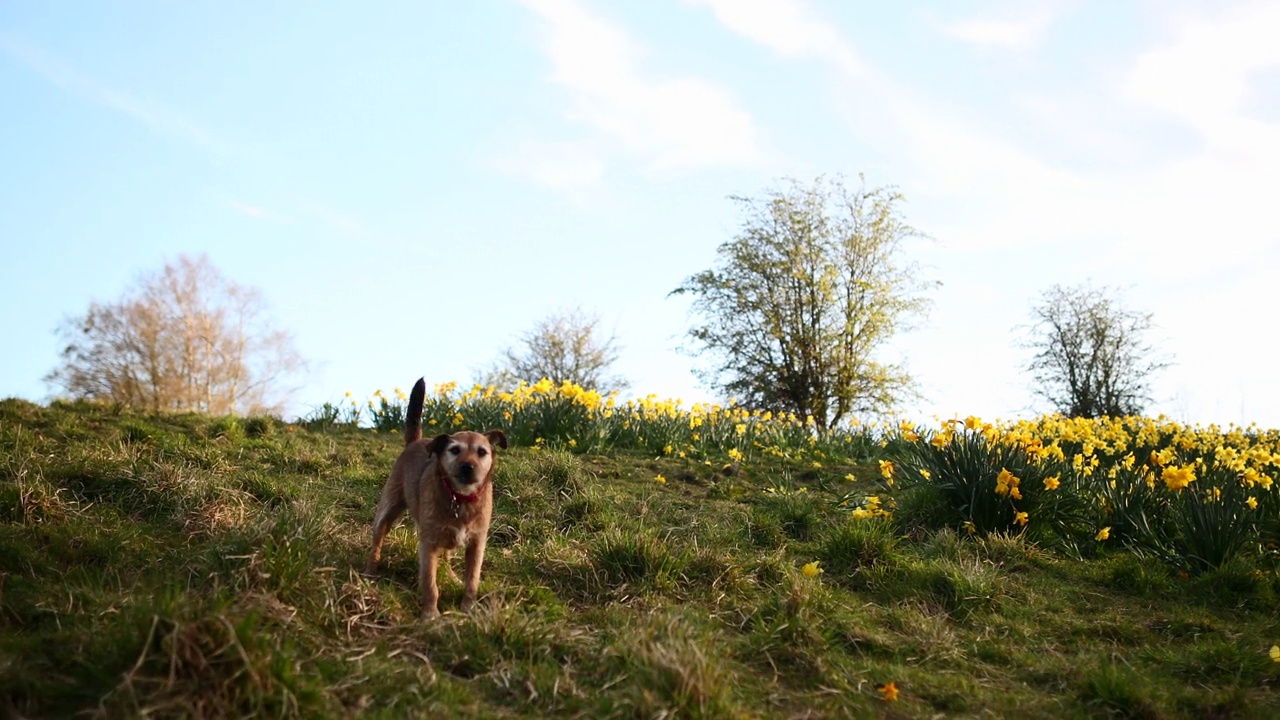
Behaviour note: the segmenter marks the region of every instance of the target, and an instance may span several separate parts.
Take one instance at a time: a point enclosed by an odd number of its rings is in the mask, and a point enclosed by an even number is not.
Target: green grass
[[[883,493],[873,458],[866,466],[822,468],[779,460],[724,471],[722,464],[620,450],[603,456],[515,446],[499,458],[495,514],[478,609],[461,615],[459,586],[443,579],[442,618],[427,623],[417,617],[415,540],[403,522],[389,535],[379,576],[362,577],[374,502],[401,443],[397,434],[337,426],[313,431],[272,420],[140,415],[84,404],[43,406],[0,400],[0,717],[530,717],[633,718],[806,717],[1280,717],[1280,667],[1266,652],[1280,637],[1275,569],[1237,561],[1191,576],[1150,557],[1103,550],[1084,560],[1011,534],[972,535],[913,522],[851,518],[842,498]],[[897,703],[884,701],[876,687],[892,681],[901,692]],[[824,573],[810,578],[800,568],[816,559]]]

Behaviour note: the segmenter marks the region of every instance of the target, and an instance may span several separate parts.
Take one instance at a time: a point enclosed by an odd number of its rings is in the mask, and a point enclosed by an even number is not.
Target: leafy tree
[[[614,334],[604,337],[599,329],[600,317],[577,309],[554,313],[540,321],[532,330],[522,335],[518,344],[505,350],[495,366],[481,377],[481,384],[511,387],[521,380],[533,382],[546,378],[556,383],[568,382],[604,393],[624,390],[630,385],[624,378],[610,374],[610,368],[619,357],[620,349]]]
[[[1036,352],[1026,367],[1034,376],[1033,393],[1047,400],[1056,411],[1068,416],[1090,418],[1138,415],[1150,400],[1149,379],[1156,372],[1168,366],[1143,339],[1152,326],[1152,315],[1124,308],[1115,290],[1090,286],[1064,287],[1055,285],[1044,293],[1032,310],[1033,324],[1028,327],[1024,346]]]
[[[153,411],[192,411],[213,414],[256,414],[282,411],[284,378],[306,366],[293,346],[292,336],[272,328],[264,316],[264,303],[258,291],[228,281],[203,255],[193,258],[183,255],[157,272],[144,275],[115,303],[92,302],[86,314],[67,318],[56,332],[65,343],[60,365],[44,379],[73,397],[114,402]]]
[[[897,209],[904,197],[891,188],[867,189],[861,176],[859,188],[848,188],[840,177],[830,183],[819,177],[811,186],[792,180],[782,189],[769,189],[759,198],[734,196],[744,215],[738,234],[718,247],[717,266],[689,277],[672,293],[693,295],[692,312],[702,319],[688,335],[716,358],[712,367],[698,372],[707,383],[751,408],[813,417],[819,428],[831,428],[856,414],[886,411],[912,392],[912,379],[902,367],[877,361],[875,354],[912,316],[923,312],[929,303],[921,293],[936,284],[919,279],[917,264],[902,261],[903,242],[923,235],[906,223]]]

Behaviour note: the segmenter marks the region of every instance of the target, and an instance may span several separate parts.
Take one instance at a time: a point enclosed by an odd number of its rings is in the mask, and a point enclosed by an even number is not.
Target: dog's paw
[[[433,620],[440,617],[441,614],[438,608],[426,608],[422,613],[422,618],[425,620]]]

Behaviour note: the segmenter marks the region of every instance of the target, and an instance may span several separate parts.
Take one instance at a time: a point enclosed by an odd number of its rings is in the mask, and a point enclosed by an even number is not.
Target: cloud
[[[371,234],[367,232],[364,224],[357,216],[307,197],[298,197],[296,201],[296,206],[302,213],[311,217],[330,230],[350,238],[371,239]]]
[[[870,145],[902,148],[913,163],[910,172],[914,173],[912,188],[937,195],[964,193],[972,197],[980,193],[977,188],[998,185],[1002,191],[977,200],[1008,200],[1011,193],[1015,206],[1037,209],[1049,204],[1053,193],[1043,193],[1043,186],[1057,186],[1071,181],[1036,158],[989,131],[964,120],[967,114],[931,101],[905,87],[862,60],[856,48],[845,39],[838,26],[820,17],[804,0],[686,0],[691,3],[710,7],[721,24],[736,34],[761,45],[784,59],[818,59],[835,71],[835,82],[849,88],[850,107],[846,109],[860,136]],[[1013,233],[1008,236],[972,236],[968,241],[984,246],[1027,241],[1026,233]]]
[[[290,224],[292,222],[290,218],[267,208],[258,205],[254,205],[231,199],[224,201],[232,209],[246,216],[257,219],[280,223]]]
[[[1048,30],[1060,14],[1058,8],[1050,7],[1030,8],[1030,14],[1014,18],[973,18],[946,23],[942,22],[936,23],[937,30],[944,36],[977,46],[981,49],[1029,50],[1040,46]],[[1019,6],[1020,11],[1028,11],[1024,6]]]
[[[157,134],[212,150],[220,150],[224,145],[198,123],[166,105],[113,88],[87,75],[55,55],[10,34],[0,32],[0,50],[63,90],[124,115],[144,125]]]
[[[604,176],[609,152],[599,140],[550,141],[531,137],[524,137],[506,144],[493,163],[500,171],[529,178],[538,184],[565,194],[580,202],[586,202],[586,189],[595,186]]]
[[[845,42],[837,28],[816,16],[805,3],[795,0],[685,0],[694,5],[709,6],[721,24],[740,35],[769,48],[781,57],[788,58],[813,57],[825,60],[852,77],[870,78],[871,72],[850,45]]]
[[[517,144],[523,156],[502,161],[498,165],[558,189],[599,180],[611,160],[620,155],[639,162],[651,173],[680,172],[713,167],[752,165],[762,157],[761,135],[751,117],[722,86],[693,76],[657,78],[643,70],[644,50],[619,27],[586,11],[576,0],[523,0],[542,22],[542,47],[553,68],[549,80],[568,91],[568,104],[563,117],[590,130],[590,136],[570,141],[524,141]]]
[[[1186,13],[1174,16],[1173,42],[1141,54],[1127,76],[1123,91],[1125,100],[1164,112],[1192,126],[1213,148],[1256,155],[1259,165],[1273,165],[1280,156],[1280,124],[1253,117],[1251,111],[1259,99],[1252,94],[1259,90],[1252,81],[1263,71],[1280,67],[1280,43],[1276,43],[1276,29],[1280,27],[1280,4],[1264,0],[1257,2],[1230,5],[1216,13]]]

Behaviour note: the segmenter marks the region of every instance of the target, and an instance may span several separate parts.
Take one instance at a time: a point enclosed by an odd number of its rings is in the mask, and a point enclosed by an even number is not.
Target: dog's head
[[[430,443],[431,452],[439,458],[439,464],[457,493],[465,495],[473,494],[488,479],[492,471],[495,455],[495,446],[504,449],[508,448],[506,437],[502,430],[491,430],[485,433],[462,431],[452,435],[444,434],[436,436]]]

